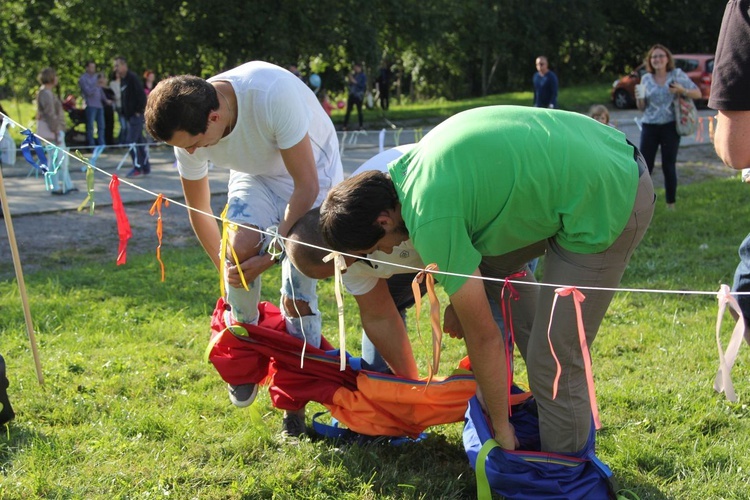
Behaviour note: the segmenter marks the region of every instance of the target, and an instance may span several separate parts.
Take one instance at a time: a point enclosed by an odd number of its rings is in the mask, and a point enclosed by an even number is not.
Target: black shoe
[[[293,438],[303,436],[307,432],[304,417],[296,413],[290,411],[286,411],[283,417],[282,424],[282,437],[287,438]]]
[[[15,414],[8,398],[7,389],[9,386],[9,382],[6,376],[6,371],[5,362],[1,354],[0,357],[0,425],[4,425],[14,419]]]

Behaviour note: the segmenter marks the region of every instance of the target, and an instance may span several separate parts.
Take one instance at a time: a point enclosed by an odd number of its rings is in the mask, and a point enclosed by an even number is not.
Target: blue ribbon
[[[26,136],[22,143],[20,148],[23,155],[27,162],[33,167],[38,169],[46,174],[49,171],[47,158],[43,147],[34,134],[28,129],[21,131],[21,134]],[[32,151],[35,153],[39,161],[35,160],[32,155]]]

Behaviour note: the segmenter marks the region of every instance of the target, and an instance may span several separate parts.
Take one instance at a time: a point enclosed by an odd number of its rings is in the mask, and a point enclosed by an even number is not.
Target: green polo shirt
[[[630,216],[635,198],[639,176],[632,146],[628,145],[624,134],[581,114],[549,109],[511,106],[493,106],[470,110],[453,116],[428,133],[416,147],[388,166],[402,205],[402,215],[414,244],[425,264],[436,263],[441,271],[470,275],[478,268],[482,256],[499,256],[553,236],[564,249],[579,253],[598,253],[609,247],[621,233]],[[457,291],[468,278],[442,275],[440,279],[449,296]]]

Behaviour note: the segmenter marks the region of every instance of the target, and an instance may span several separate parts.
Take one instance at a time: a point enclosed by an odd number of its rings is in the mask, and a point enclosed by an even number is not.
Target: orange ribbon
[[[435,291],[435,280],[432,272],[438,270],[438,266],[432,262],[416,275],[412,283],[412,288],[415,300],[415,310],[418,336],[421,338],[421,334],[419,326],[419,321],[421,309],[421,295],[420,284],[425,281],[430,307],[430,318],[432,333],[432,362],[429,367],[428,384],[437,373],[438,373],[442,338],[442,332],[440,320],[440,304]]]
[[[162,202],[166,208],[169,206],[169,199],[164,198],[164,194],[160,193],[152,206],[149,212],[152,216],[158,212],[156,235],[157,233],[158,243],[156,255],[161,268],[161,281],[165,282],[165,267],[161,257],[161,251],[163,231],[162,214]]]

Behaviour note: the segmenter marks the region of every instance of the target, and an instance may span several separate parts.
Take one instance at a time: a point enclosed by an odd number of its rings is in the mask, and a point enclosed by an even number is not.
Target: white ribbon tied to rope
[[[346,367],[346,340],[344,316],[344,307],[343,296],[341,291],[342,279],[342,272],[348,268],[344,258],[341,253],[334,251],[324,257],[322,262],[328,262],[333,260],[335,272],[334,280],[335,286],[335,294],[338,312],[339,330],[340,366],[340,371],[344,371]]]
[[[717,296],[719,304],[716,327],[716,339],[719,357],[719,366],[717,374],[714,381],[714,388],[718,393],[725,392],[728,400],[732,402],[736,402],[737,398],[731,378],[731,371],[737,356],[743,337],[750,344],[744,318],[738,303],[734,297],[730,294],[730,288],[724,284],[721,286]],[[728,304],[736,312],[739,317],[732,333],[726,352],[723,351],[720,336],[722,320]]]

